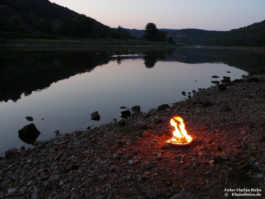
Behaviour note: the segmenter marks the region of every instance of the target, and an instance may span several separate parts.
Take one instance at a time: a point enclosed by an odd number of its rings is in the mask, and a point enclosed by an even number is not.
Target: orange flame
[[[176,129],[173,132],[173,137],[171,139],[167,140],[167,143],[178,145],[185,145],[190,144],[193,140],[193,138],[189,135],[188,134],[185,128],[185,124],[183,119],[181,117],[177,116],[178,117],[173,117],[170,121],[171,126],[172,126]]]

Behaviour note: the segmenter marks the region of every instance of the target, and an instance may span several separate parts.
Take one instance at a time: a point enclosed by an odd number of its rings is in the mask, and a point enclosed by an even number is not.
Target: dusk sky
[[[52,0],[51,1],[93,18],[110,27],[118,27],[120,24],[122,27],[131,28],[144,29],[146,23],[153,22],[160,28],[171,28],[175,29],[188,28],[198,28],[210,30],[228,30],[248,25],[265,20],[265,0],[133,0],[131,1],[125,0]]]

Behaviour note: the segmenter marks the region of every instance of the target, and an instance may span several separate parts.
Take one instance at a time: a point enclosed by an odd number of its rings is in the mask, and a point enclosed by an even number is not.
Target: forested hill
[[[166,32],[167,32],[167,37],[172,37],[175,43],[180,43],[200,45],[208,45],[231,46],[265,46],[265,21],[257,23],[241,28],[228,31],[212,31],[197,29],[159,29]],[[132,35],[139,38],[143,36],[145,30],[127,29]]]
[[[225,32],[221,31],[211,31],[199,29],[184,29],[176,30],[164,29],[164,31],[167,31],[168,35],[168,36],[172,37],[175,42],[180,43],[192,44],[201,45],[206,45],[210,43],[215,38]]]
[[[129,37],[130,35],[122,29],[113,29],[89,17],[77,13],[67,8],[58,5],[47,0],[0,0],[0,36],[3,38],[16,38],[31,37],[42,38],[65,37],[75,37],[98,38],[102,38],[109,37],[114,38],[125,37]]]
[[[210,31],[195,29],[170,30],[165,30],[168,32],[168,36],[172,36],[175,42],[180,42],[192,44],[208,45],[229,46],[265,46],[265,19],[264,21],[257,23],[244,27],[238,29],[234,29],[229,31]]]
[[[208,44],[217,36],[225,32],[223,31],[211,31],[199,29],[161,29],[159,30],[163,31],[167,33],[167,37],[172,37],[173,41],[177,43],[194,44],[199,45],[203,45]],[[141,38],[144,34],[144,30],[131,29],[127,29],[131,34],[133,36],[137,38]]]
[[[236,29],[226,32],[223,33],[212,39],[211,44],[218,45],[235,45],[254,46],[265,46],[265,19],[264,21],[250,25],[249,26]]]

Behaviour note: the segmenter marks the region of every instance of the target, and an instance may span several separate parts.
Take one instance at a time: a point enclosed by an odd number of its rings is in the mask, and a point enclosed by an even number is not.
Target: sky
[[[129,28],[144,29],[147,22],[152,22],[156,24],[158,28],[170,28],[174,29],[191,28],[197,28],[209,30],[228,30],[249,25],[253,23],[265,20],[265,0],[49,0],[63,6],[67,7],[79,13],[84,14],[95,19],[100,22],[111,27],[118,27],[119,25],[125,28]]]

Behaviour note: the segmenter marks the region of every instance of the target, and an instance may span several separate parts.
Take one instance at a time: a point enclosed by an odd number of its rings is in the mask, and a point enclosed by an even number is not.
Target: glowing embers
[[[181,117],[177,116],[178,117],[174,117],[170,120],[170,124],[174,127],[173,136],[171,139],[167,140],[167,143],[175,145],[179,145],[182,146],[191,144],[194,138],[193,138],[189,135],[188,134],[185,128],[185,124],[183,119]]]

